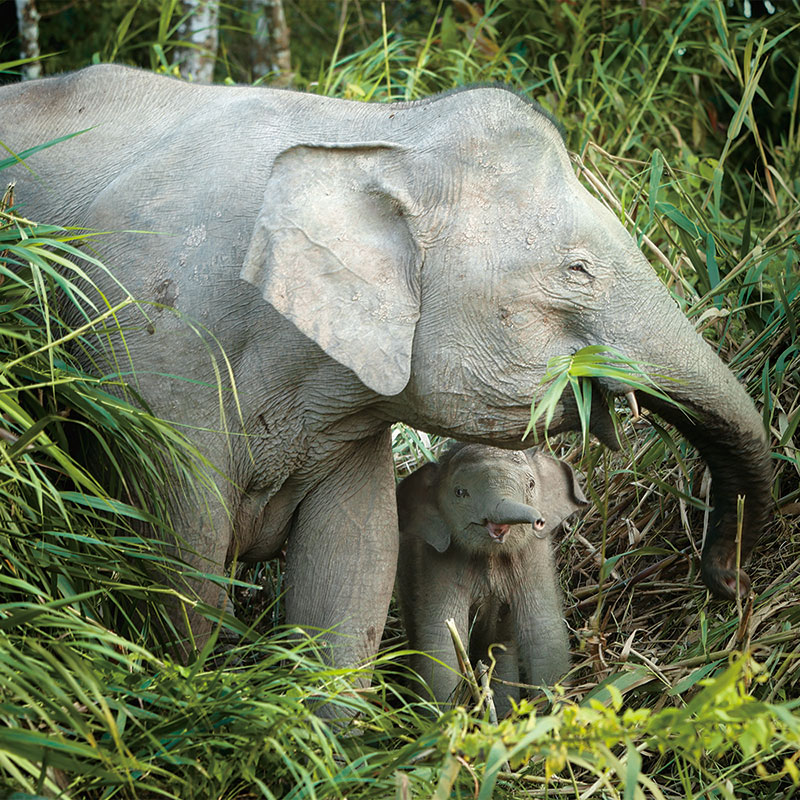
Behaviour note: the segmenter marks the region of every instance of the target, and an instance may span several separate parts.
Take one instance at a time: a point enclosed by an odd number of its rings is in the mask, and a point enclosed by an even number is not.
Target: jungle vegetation
[[[313,641],[300,642],[282,627],[280,563],[263,564],[235,573],[239,643],[218,648],[216,637],[184,665],[162,650],[155,631],[167,589],[154,583],[147,565],[159,559],[167,570],[178,569],[141,532],[140,522],[168,527],[163,484],[174,474],[199,493],[205,491],[208,466],[181,433],[148,413],[130,385],[82,372],[67,348],[89,331],[114,324],[115,308],[96,308],[77,329],[64,324],[65,305],[81,302],[81,264],[91,257],[91,234],[20,217],[9,189],[0,203],[0,796],[20,798],[437,798],[789,799],[800,785],[800,334],[800,113],[800,3],[784,2],[557,0],[398,2],[285,0],[291,39],[291,84],[301,90],[372,102],[414,99],[471,82],[502,81],[538,101],[560,120],[581,179],[621,218],[690,319],[738,375],[762,411],[774,458],[774,513],[749,569],[755,593],[739,605],[712,600],[697,577],[698,549],[709,513],[706,468],[691,448],[651,417],[636,421],[617,409],[626,445],[617,455],[577,436],[554,437],[549,446],[587,476],[593,507],[564,533],[558,551],[574,654],[570,681],[493,725],[484,703],[466,693],[462,705],[438,718],[426,700],[402,689],[402,630],[392,614],[369,692],[351,693],[352,672],[329,669],[316,658]],[[108,59],[175,74],[185,10],[176,0],[39,0],[39,32],[44,74]],[[249,40],[256,24],[248,4],[221,4],[215,81],[253,81]],[[434,455],[441,443],[434,437],[397,425],[393,443],[399,477]],[[347,729],[328,727],[313,711],[324,700],[349,706],[357,712]],[[9,33],[0,52],[1,80],[17,80],[17,42]],[[579,380],[582,364],[562,368],[561,388]],[[0,169],[14,157],[2,151]]]

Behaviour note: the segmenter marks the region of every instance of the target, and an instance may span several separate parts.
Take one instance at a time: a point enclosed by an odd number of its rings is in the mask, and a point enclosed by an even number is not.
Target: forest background
[[[0,3],[0,80],[16,80],[33,68],[18,61],[22,49],[39,48],[42,75],[114,60],[196,80],[228,81],[273,84],[364,101],[411,100],[464,84],[497,80],[525,93],[559,117],[581,178],[624,222],[688,316],[748,388],[769,432],[775,467],[774,513],[750,568],[755,594],[736,606],[711,599],[697,578],[697,553],[708,518],[709,485],[704,465],[687,445],[650,419],[635,421],[618,409],[626,446],[616,455],[573,435],[551,445],[586,475],[593,506],[557,543],[573,651],[571,682],[495,725],[481,693],[440,718],[401,684],[402,629],[391,615],[370,693],[350,693],[350,673],[328,669],[282,628],[280,563],[268,563],[237,573],[238,645],[224,649],[206,648],[185,666],[160,649],[152,627],[168,588],[153,585],[143,565],[162,556],[138,532],[137,523],[162,524],[158,503],[168,477],[164,461],[202,489],[203,463],[179,433],[79,370],[63,346],[74,333],[63,327],[55,297],[73,288],[68,260],[92,257],[80,234],[18,217],[6,192],[0,218],[0,796],[84,798],[421,797],[790,798],[800,782],[800,588],[799,350],[800,118],[800,7],[797,2],[497,0],[479,3],[268,0],[221,4],[170,0],[9,0]],[[433,456],[440,442],[399,425],[393,434],[398,476]],[[322,699],[357,711],[347,730],[327,727],[312,712]],[[579,381],[581,364],[565,380]]]

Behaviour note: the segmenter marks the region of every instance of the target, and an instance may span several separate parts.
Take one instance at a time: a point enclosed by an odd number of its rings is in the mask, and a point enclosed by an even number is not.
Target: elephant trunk
[[[737,560],[742,564],[751,552],[763,529],[772,503],[770,455],[758,415],[746,395],[749,425],[742,424],[741,418],[727,418],[687,403],[693,417],[660,400],[639,394],[639,400],[677,428],[695,446],[711,471],[713,511],[702,552],[701,573],[704,583],[716,596],[731,599],[747,594],[751,585],[747,574],[737,568]],[[738,497],[745,498],[740,531],[739,526]],[[744,395],[744,390],[736,383],[736,389]]]
[[[531,506],[506,499],[502,499],[497,504],[493,512],[490,517],[490,522],[500,525],[507,525],[525,523],[531,524],[535,530],[542,530],[546,524],[542,514],[538,510]]]
[[[652,317],[666,320],[658,338],[649,334],[641,339],[634,357],[656,366],[657,371],[671,376],[674,380],[661,383],[660,388],[674,400],[684,405],[687,411],[647,394],[636,392],[637,400],[674,426],[695,446],[711,471],[713,512],[702,552],[701,574],[705,583],[714,594],[730,599],[749,591],[749,579],[745,573],[737,570],[737,563],[743,563],[761,534],[772,504],[770,454],[761,417],[744,388],[665,293],[664,303]],[[739,496],[744,498],[742,524],[739,530],[737,506]],[[664,341],[672,343],[669,355],[665,355]]]

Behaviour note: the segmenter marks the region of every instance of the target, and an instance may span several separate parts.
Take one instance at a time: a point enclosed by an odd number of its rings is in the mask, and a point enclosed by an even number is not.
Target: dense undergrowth
[[[800,603],[799,347],[800,141],[800,8],[783,2],[777,15],[746,21],[724,3],[526,3],[507,0],[460,17],[451,10],[430,21],[427,37],[407,38],[390,32],[358,53],[335,53],[329,66],[304,79],[306,90],[372,101],[409,100],[471,81],[504,81],[534,98],[560,117],[581,178],[621,217],[687,314],[739,376],[763,413],[774,457],[774,513],[750,569],[756,593],[740,607],[712,600],[699,583],[696,558],[708,518],[709,483],[704,466],[688,445],[649,417],[634,422],[619,410],[626,447],[617,455],[569,436],[550,444],[585,475],[593,506],[558,544],[575,663],[568,688],[494,726],[472,702],[436,720],[424,700],[407,696],[398,677],[399,623],[391,616],[370,692],[353,692],[351,675],[326,668],[315,659],[313,641],[302,642],[280,629],[280,570],[273,564],[243,574],[237,601],[245,636],[221,656],[210,645],[187,665],[175,664],[151,635],[165,588],[153,583],[148,562],[168,559],[140,534],[143,520],[170,533],[166,483],[175,472],[198,492],[208,491],[208,467],[180,435],[142,409],[131,387],[86,376],[64,346],[114,322],[115,308],[90,308],[80,295],[80,272],[70,264],[83,235],[20,219],[4,200],[0,223],[0,795],[82,798],[414,797],[789,798],[800,775]],[[393,443],[399,474],[430,458],[440,444],[432,437],[398,426]],[[312,712],[324,701],[360,712],[348,729],[331,728]],[[62,326],[56,292],[88,312],[77,331]],[[169,42],[159,41],[159,52],[168,62]]]

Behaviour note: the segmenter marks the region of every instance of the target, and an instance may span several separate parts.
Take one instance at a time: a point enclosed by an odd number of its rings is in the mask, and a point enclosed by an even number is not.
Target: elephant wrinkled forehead
[[[527,171],[532,162],[540,160],[569,169],[569,159],[561,129],[553,117],[525,96],[501,86],[477,86],[453,91],[407,105],[416,119],[424,121],[424,130],[420,133],[426,140],[423,149],[435,153],[437,161],[448,165],[466,177],[471,172],[485,180],[493,174],[501,176]]]
[[[456,145],[466,177],[478,176],[483,180],[491,180],[493,176],[506,183],[510,176],[516,176],[531,188],[541,184],[548,185],[555,176],[574,175],[567,150],[562,139],[553,125],[542,118],[533,117],[526,120],[510,119],[496,119],[492,125],[485,120],[482,126],[462,135]]]
[[[498,122],[495,127],[473,132],[459,139],[445,162],[453,165],[450,174],[453,183],[451,188],[454,212],[452,218],[464,231],[497,230],[499,226],[515,226],[520,230],[530,227],[546,229],[561,224],[575,210],[584,194],[562,140],[554,126],[543,118],[529,126],[516,121]]]
[[[502,467],[506,469],[510,467],[522,470],[527,469],[528,464],[525,454],[521,451],[511,451],[484,445],[467,444],[461,445],[456,444],[442,458],[440,462],[443,466],[447,466],[449,472],[462,474],[476,471],[489,475],[493,469]]]

